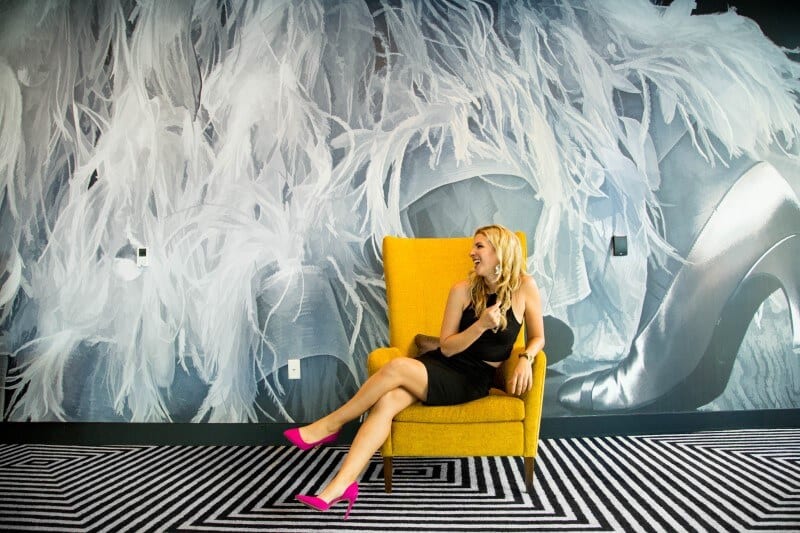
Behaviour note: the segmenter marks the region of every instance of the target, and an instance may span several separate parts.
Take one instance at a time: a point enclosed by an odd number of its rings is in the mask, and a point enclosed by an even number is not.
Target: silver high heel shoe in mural
[[[617,366],[567,381],[558,391],[559,402],[571,409],[590,411],[614,411],[646,408],[695,408],[711,400],[723,390],[745,331],[755,311],[766,296],[780,287],[788,299],[795,351],[800,347],[800,271],[798,267],[800,255],[800,203],[791,187],[775,168],[766,163],[758,163],[745,172],[730,188],[711,214],[672,281],[667,284],[655,313],[642,323],[628,355]]]

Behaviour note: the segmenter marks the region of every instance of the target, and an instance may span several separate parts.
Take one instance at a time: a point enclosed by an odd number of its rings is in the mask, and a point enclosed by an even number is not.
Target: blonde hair
[[[500,329],[505,330],[507,326],[507,312],[511,307],[513,294],[521,287],[522,277],[526,271],[525,260],[523,256],[520,242],[516,234],[501,225],[490,225],[479,228],[475,231],[474,236],[483,235],[493,247],[500,263],[500,273],[496,285],[497,300],[500,304]],[[471,302],[477,317],[486,309],[486,300],[489,293],[489,289],[485,279],[473,271],[469,274],[469,285]]]

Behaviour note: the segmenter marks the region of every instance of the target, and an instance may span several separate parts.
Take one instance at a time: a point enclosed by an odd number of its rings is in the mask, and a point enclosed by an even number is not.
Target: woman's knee
[[[381,372],[385,375],[395,378],[400,379],[415,375],[423,365],[418,361],[414,359],[405,357],[400,357],[391,360],[381,368]]]
[[[418,399],[425,399],[427,392],[427,372],[424,365],[420,361],[410,358],[397,358],[386,364],[381,370],[381,375],[388,383],[393,388],[402,388]]]
[[[393,415],[415,402],[416,398],[406,390],[401,388],[395,388],[383,394],[373,407],[372,411],[382,412]]]

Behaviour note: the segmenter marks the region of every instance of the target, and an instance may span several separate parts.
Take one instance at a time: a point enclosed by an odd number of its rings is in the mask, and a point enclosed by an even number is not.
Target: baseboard
[[[281,432],[296,424],[272,423],[268,424],[240,423],[103,423],[81,422],[1,422],[0,427],[0,442],[14,444],[111,445],[240,445],[245,446],[286,444]],[[570,417],[543,418],[540,433],[541,438],[552,438],[679,433],[691,433],[701,431],[736,429],[793,428],[800,427],[800,409],[750,411],[599,415]],[[339,442],[350,443],[358,428],[358,423],[351,423],[343,431]]]
[[[102,445],[187,445],[204,446],[227,445],[255,446],[262,445],[278,445],[286,443],[282,432],[298,424],[278,423],[111,423],[94,422],[1,422],[0,427],[0,443],[25,444]],[[358,423],[345,425],[339,441],[346,443],[351,442],[358,428]]]
[[[690,433],[703,431],[739,429],[793,428],[800,427],[800,409],[776,409],[766,410],[711,412],[699,412],[595,415],[549,418],[543,418],[540,433],[541,438],[551,438],[589,436],[664,434],[673,433]]]

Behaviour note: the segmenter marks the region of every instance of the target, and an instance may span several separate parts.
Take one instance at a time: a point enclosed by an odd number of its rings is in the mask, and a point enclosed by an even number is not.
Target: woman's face
[[[496,252],[493,246],[483,234],[476,234],[473,241],[473,246],[470,252],[470,256],[473,262],[476,274],[491,280],[496,276],[495,269],[499,262]]]

